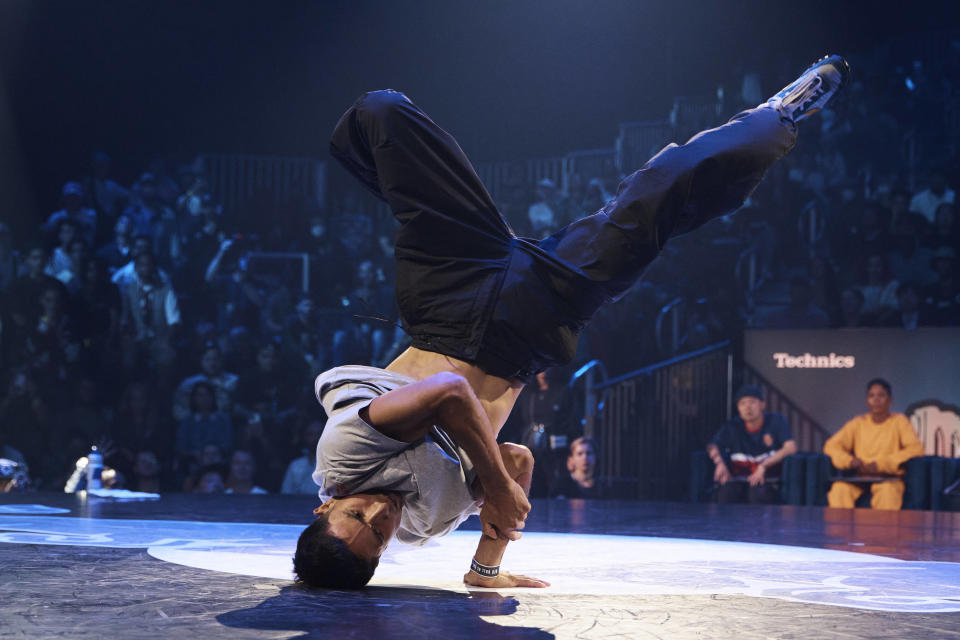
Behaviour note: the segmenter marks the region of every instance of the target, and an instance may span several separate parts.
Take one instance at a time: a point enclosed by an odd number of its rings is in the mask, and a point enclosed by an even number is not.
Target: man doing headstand
[[[530,452],[517,444],[498,444],[496,438],[526,381],[544,369],[571,361],[579,333],[601,304],[624,295],[671,237],[739,208],[772,164],[795,146],[797,122],[821,109],[847,80],[848,66],[839,56],[822,59],[765,104],[740,114],[721,127],[700,133],[683,145],[670,144],[620,184],[617,195],[596,213],[576,221],[539,243],[515,237],[457,143],[400,92],[378,91],[362,95],[341,118],[332,136],[331,154],[389,206],[401,224],[395,240],[396,292],[404,328],[412,338],[412,346],[384,369],[362,366],[337,367],[317,377],[315,391],[329,418],[317,448],[316,480],[322,502],[315,521],[300,536],[293,563],[298,579],[310,586],[360,587],[367,583],[392,536],[413,545],[450,532],[469,516],[478,512],[483,534],[464,582],[482,587],[547,586],[540,580],[498,571],[507,543],[520,537],[530,505],[527,498],[533,462]]]

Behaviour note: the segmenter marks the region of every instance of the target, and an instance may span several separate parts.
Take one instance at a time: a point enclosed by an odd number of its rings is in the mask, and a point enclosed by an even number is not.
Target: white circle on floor
[[[661,595],[744,595],[827,605],[900,612],[960,612],[960,563],[905,561],[849,551],[750,543],[686,539],[529,532],[508,547],[502,563],[503,570],[547,580],[552,584],[548,589],[497,589],[497,593],[600,596]],[[154,558],[200,569],[283,580],[292,580],[292,558],[302,525],[81,518],[51,515],[0,515],[0,543],[146,549]],[[385,552],[371,586],[406,588],[434,588],[460,592],[467,591],[461,580],[477,545],[479,531],[459,531],[417,548],[394,544]]]

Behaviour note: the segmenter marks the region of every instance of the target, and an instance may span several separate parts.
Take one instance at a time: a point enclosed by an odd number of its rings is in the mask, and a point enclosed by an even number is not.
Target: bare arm
[[[717,445],[711,442],[707,446],[707,452],[712,461],[715,465],[714,477],[714,481],[722,485],[729,481],[731,474],[725,463]]]
[[[767,467],[773,466],[781,462],[786,457],[795,454],[798,449],[795,440],[787,440],[780,449],[764,461],[763,465]]]
[[[211,283],[218,273],[223,256],[232,244],[232,240],[223,240],[217,253],[211,261],[205,273],[205,280],[207,283]]]
[[[532,478],[533,456],[526,447],[509,443],[498,445],[508,473],[522,488],[528,495]],[[463,578],[465,585],[492,588],[523,587],[547,587],[549,583],[538,579],[502,571],[495,577],[482,576],[472,571],[468,571]],[[489,567],[499,566],[509,540],[503,537],[495,539],[482,533],[474,558],[479,564]]]
[[[768,468],[777,464],[784,458],[797,452],[797,448],[795,440],[789,440],[784,443],[782,447],[758,465],[757,469],[749,476],[748,480],[753,487],[759,484],[764,484],[765,473]]]
[[[441,372],[412,384],[396,389],[374,399],[360,415],[373,427],[388,437],[405,442],[412,442],[424,436],[434,424],[442,426],[467,454],[473,463],[485,496],[485,502],[481,517],[483,533],[494,539],[505,536],[509,539],[518,539],[530,506],[523,490],[507,472],[492,428],[480,402],[464,377],[448,372]]]

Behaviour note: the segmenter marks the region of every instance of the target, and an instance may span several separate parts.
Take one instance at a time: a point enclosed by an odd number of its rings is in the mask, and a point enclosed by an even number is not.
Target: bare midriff
[[[451,372],[464,377],[468,382],[480,401],[495,432],[498,433],[507,419],[525,383],[515,380],[509,380],[488,374],[474,364],[449,356],[410,347],[385,368],[385,369],[419,380],[424,379],[441,372]]]

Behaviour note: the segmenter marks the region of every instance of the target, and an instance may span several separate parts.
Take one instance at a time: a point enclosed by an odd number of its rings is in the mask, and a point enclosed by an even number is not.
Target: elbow
[[[797,453],[798,449],[796,442],[791,440],[784,443],[783,451],[786,456],[793,455]]]
[[[438,395],[441,405],[459,405],[470,400],[474,395],[473,391],[468,381],[464,376],[451,372],[440,372],[431,377],[431,380],[435,382],[440,392]]]

